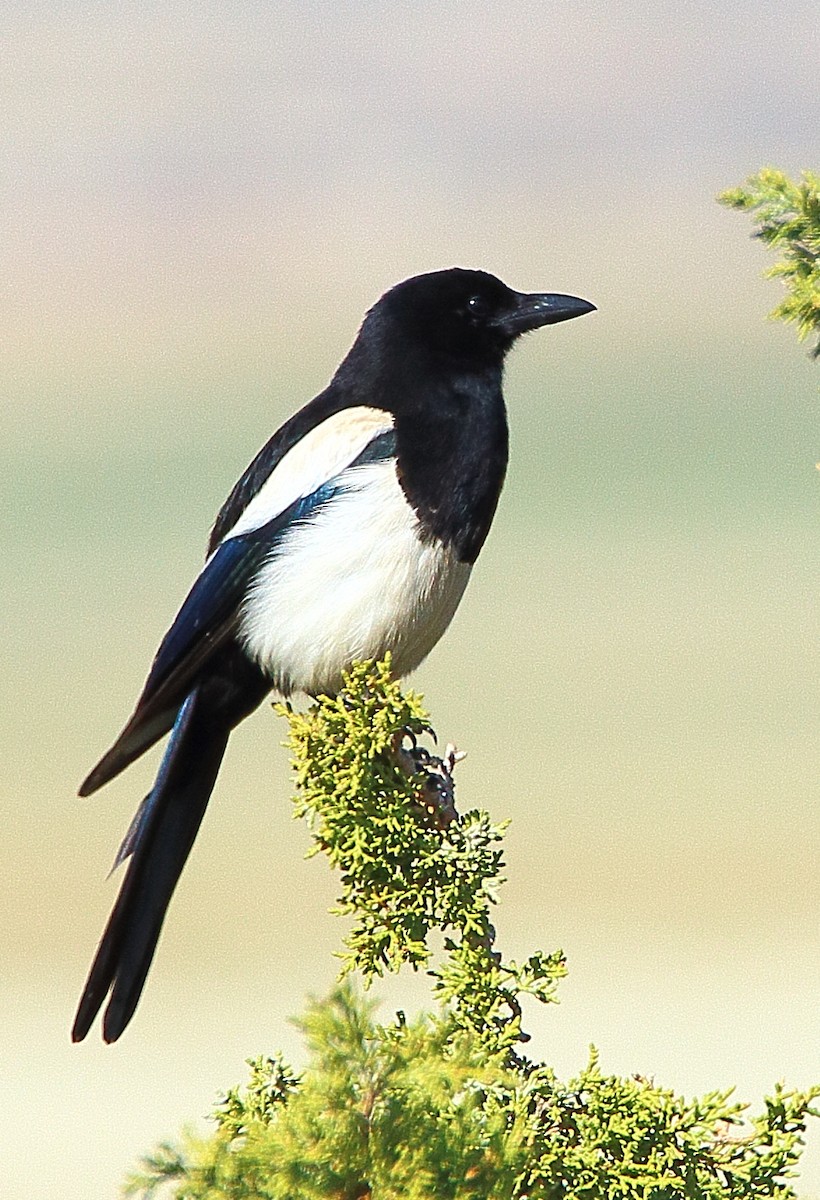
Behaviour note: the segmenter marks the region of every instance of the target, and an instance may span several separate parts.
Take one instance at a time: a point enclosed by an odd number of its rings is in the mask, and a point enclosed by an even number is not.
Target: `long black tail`
[[[141,995],[171,897],[195,839],[216,780],[233,722],[222,711],[217,718],[201,687],[194,690],[182,705],[155,783],[130,828],[117,860],[130,856],[127,872],[89,973],[72,1030],[73,1041],[83,1040],[110,990],[112,994],[104,1016],[103,1035],[106,1042],[114,1042],[128,1025]]]

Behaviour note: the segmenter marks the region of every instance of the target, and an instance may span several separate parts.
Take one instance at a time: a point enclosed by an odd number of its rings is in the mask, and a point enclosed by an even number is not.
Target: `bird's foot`
[[[421,776],[421,786],[417,796],[417,804],[424,817],[437,828],[443,829],[459,818],[455,805],[453,772],[455,765],[465,757],[466,752],[458,751],[454,745],[448,743],[442,756],[433,755],[425,748],[419,745],[414,731],[404,729],[394,735],[391,757],[397,767],[408,776]],[[428,733],[435,737],[434,731],[427,729]]]

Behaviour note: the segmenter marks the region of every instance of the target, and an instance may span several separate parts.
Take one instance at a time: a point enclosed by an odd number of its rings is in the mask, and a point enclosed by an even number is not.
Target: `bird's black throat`
[[[508,458],[508,427],[501,386],[501,366],[429,376],[423,384],[424,399],[417,409],[411,394],[422,395],[418,379],[404,403],[394,404],[399,481],[418,518],[424,534],[453,546],[460,561],[473,564],[486,538],[504,481]]]

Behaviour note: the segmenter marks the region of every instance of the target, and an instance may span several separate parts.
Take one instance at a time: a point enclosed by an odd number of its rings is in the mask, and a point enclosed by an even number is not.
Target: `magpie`
[[[73,1041],[83,1040],[109,994],[102,1027],[105,1042],[117,1040],[133,1016],[155,951],[166,911],[205,812],[232,729],[272,692],[334,695],[353,661],[391,657],[397,679],[415,670],[440,638],[454,615],[493,518],[508,463],[508,429],[501,383],[505,356],[521,333],[593,312],[595,305],[571,295],[518,293],[487,272],[454,268],[412,277],[391,288],[367,313],[356,340],[326,389],[284,423],[255,457],[220,509],[211,533],[206,562],[159,648],[133,714],[116,741],[80,786],[81,797],[97,791],[170,731],[170,737],[153,787],[139,807],[114,862],[130,861],[81,997],[72,1032]]]

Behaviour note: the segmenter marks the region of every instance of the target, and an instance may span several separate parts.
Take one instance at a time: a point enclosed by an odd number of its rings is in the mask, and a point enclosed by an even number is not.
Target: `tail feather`
[[[91,968],[73,1026],[72,1040],[83,1040],[110,990],[111,996],[104,1018],[103,1035],[106,1042],[115,1041],[127,1026],[139,1000],[157,944],[165,914],[199,828],[217,776],[232,726],[222,713],[217,719],[200,689],[195,689],[182,705],[156,781],[127,834],[117,861],[131,855],[127,872]]]
[[[119,737],[81,784],[78,793],[82,797],[87,797],[107,783],[143,754],[170,730],[174,724],[179,702],[176,706],[166,708],[152,715],[150,721],[139,706]]]

